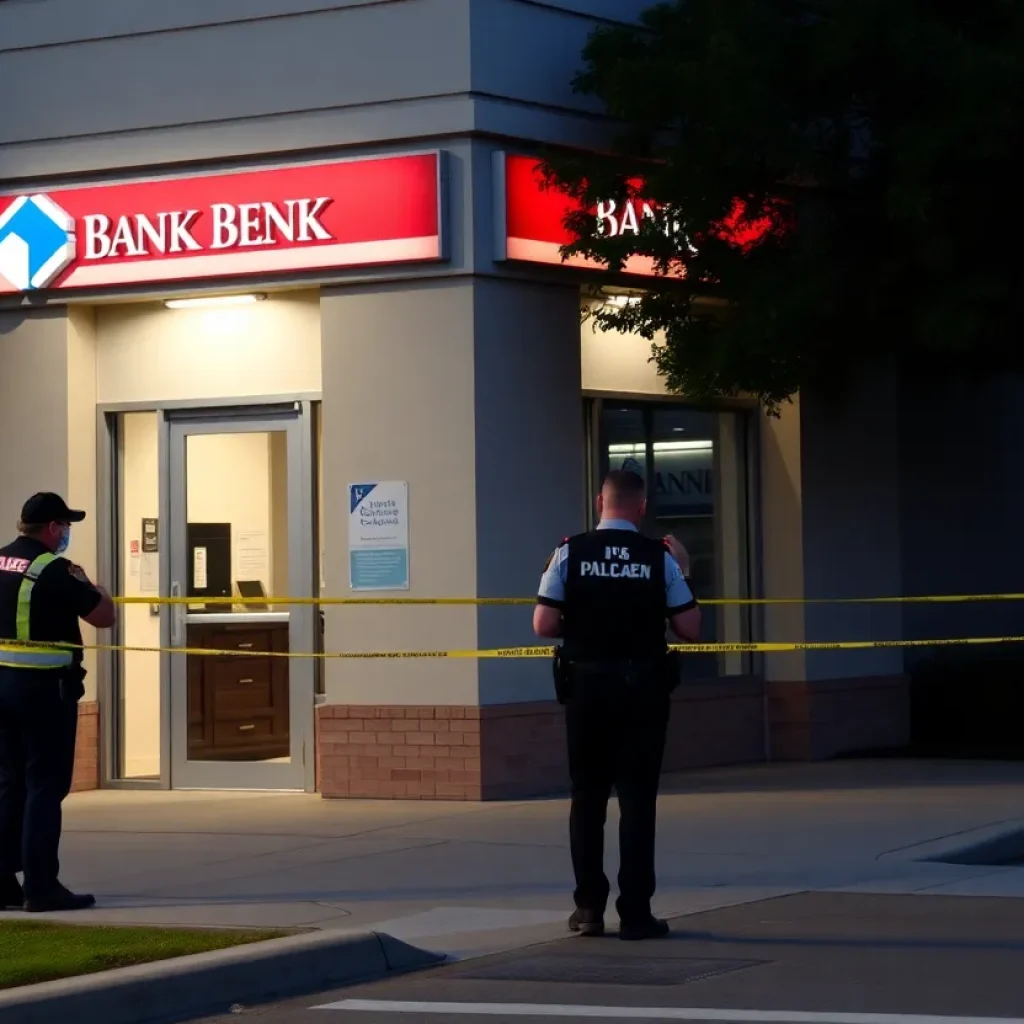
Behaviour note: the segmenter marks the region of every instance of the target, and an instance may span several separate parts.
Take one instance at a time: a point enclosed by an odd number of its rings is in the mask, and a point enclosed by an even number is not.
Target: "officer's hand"
[[[665,542],[667,549],[679,566],[684,576],[689,576],[690,572],[690,556],[685,546],[673,535],[670,534],[665,537]]]

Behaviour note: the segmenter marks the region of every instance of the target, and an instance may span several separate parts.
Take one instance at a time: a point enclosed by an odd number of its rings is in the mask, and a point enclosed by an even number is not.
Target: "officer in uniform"
[[[92,895],[75,895],[58,882],[58,850],[62,825],[61,804],[71,789],[79,702],[84,692],[79,618],[98,628],[110,628],[115,622],[114,603],[106,591],[90,582],[81,569],[62,556],[69,544],[71,524],[83,521],[86,513],[69,509],[61,497],[52,493],[38,493],[23,505],[18,539],[0,550],[0,907],[34,912],[83,909],[94,904]],[[15,875],[23,870],[24,890]]]
[[[576,883],[570,929],[588,936],[604,934],[604,912],[611,888],[604,871],[604,829],[611,790],[615,787],[620,807],[619,935],[626,941],[667,936],[668,924],[652,916],[651,902],[655,889],[656,804],[669,714],[670,693],[678,681],[678,663],[668,650],[665,622],[680,640],[693,643],[700,637],[701,613],[688,584],[689,557],[683,545],[670,536],[664,541],[645,537],[637,531],[646,511],[645,485],[639,474],[617,469],[606,476],[597,503],[600,521],[595,531],[569,538],[554,552],[541,580],[533,627],[540,637],[563,640],[555,661],[556,691],[565,708],[572,795],[569,836]]]

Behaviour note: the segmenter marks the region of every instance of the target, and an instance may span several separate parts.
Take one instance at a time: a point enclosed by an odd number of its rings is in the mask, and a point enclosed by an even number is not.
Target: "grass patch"
[[[83,926],[43,922],[0,921],[0,990],[232,947],[284,936],[290,933],[280,930],[199,930],[139,927]]]

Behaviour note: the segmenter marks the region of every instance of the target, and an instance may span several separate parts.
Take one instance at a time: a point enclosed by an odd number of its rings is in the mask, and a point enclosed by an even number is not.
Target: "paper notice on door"
[[[208,586],[207,563],[207,548],[198,546],[194,548],[193,557],[193,589],[196,591],[202,591],[206,590]]]
[[[140,590],[142,594],[159,594],[159,555],[147,552],[141,555],[141,571]]]
[[[248,581],[266,581],[269,565],[268,537],[266,531],[251,530],[239,532],[236,553],[237,579]]]

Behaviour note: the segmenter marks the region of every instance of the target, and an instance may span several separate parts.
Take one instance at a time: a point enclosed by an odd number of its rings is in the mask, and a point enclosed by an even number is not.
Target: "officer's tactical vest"
[[[565,600],[563,611],[563,640],[565,657],[575,661],[627,660],[656,661],[666,654],[666,604],[665,549],[662,542],[626,530],[600,530],[576,536],[568,541]]]
[[[0,638],[0,667],[28,669],[58,669],[73,665],[74,657],[70,650],[35,648],[26,645],[33,639],[31,635],[31,612],[33,591],[43,571],[59,557],[55,554],[47,553],[37,556],[24,570],[17,590],[15,614],[15,636]]]

